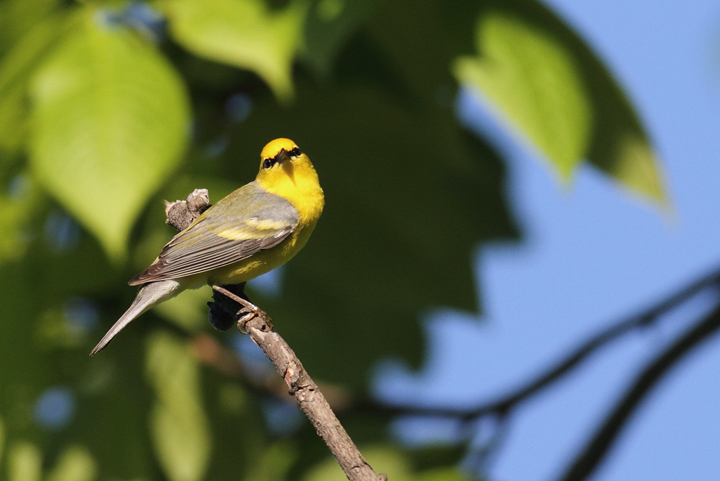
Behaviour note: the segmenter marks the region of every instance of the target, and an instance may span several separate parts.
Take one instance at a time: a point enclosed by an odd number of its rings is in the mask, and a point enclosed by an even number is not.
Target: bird
[[[255,180],[239,188],[207,209],[186,228],[173,237],[150,266],[128,282],[132,286],[140,286],[136,298],[128,309],[115,323],[91,352],[92,356],[103,350],[114,337],[133,320],[156,305],[175,296],[184,290],[208,284],[217,286],[243,283],[282,265],[296,255],[306,244],[322,213],[325,201],[316,170],[307,155],[291,139],[280,138],[270,141],[262,150],[259,171]]]

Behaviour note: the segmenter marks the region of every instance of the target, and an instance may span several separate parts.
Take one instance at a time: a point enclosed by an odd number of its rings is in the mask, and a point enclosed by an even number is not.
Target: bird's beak
[[[284,160],[287,158],[287,152],[283,149],[281,149],[275,157],[274,159],[276,163],[280,164]]]

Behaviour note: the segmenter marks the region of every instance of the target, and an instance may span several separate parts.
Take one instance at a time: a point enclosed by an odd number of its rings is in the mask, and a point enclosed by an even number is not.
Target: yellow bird
[[[112,327],[92,351],[91,355],[97,354],[130,322],[154,306],[173,297],[185,289],[199,287],[206,283],[212,285],[238,284],[250,280],[287,262],[304,246],[315,227],[324,207],[324,196],[315,170],[310,160],[291,139],[279,138],[268,143],[261,152],[261,162],[259,172],[255,180],[234,191],[201,214],[195,221],[171,240],[150,267],[133,278],[128,284],[141,286],[132,305]]]

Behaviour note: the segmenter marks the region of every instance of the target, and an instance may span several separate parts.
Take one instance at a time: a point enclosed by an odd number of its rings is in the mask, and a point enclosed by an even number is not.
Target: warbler
[[[175,296],[185,289],[199,287],[206,283],[212,285],[238,284],[250,280],[287,262],[306,244],[324,208],[324,195],[316,172],[308,156],[291,139],[279,138],[268,143],[262,150],[260,168],[255,180],[241,187],[213,205],[167,243],[155,261],[145,270],[129,281],[129,285],[140,285],[137,296],[129,308],[112,327],[92,351],[91,355],[97,354],[130,322],[154,306]]]

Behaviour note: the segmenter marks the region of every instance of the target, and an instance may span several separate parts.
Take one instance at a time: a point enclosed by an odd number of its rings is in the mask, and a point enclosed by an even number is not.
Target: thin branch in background
[[[720,268],[687,285],[655,305],[637,314],[614,324],[591,337],[543,373],[513,392],[495,401],[468,408],[441,408],[395,405],[389,406],[371,402],[355,403],[354,410],[380,411],[389,415],[412,414],[452,417],[469,422],[491,414],[504,422],[514,408],[559,380],[601,348],[629,333],[656,323],[660,317],[705,289],[720,284]],[[559,481],[583,481],[593,474],[604,458],[631,416],[652,389],[673,366],[720,328],[720,308],[694,326],[662,352],[640,373],[633,384],[563,475]],[[340,445],[348,442],[357,453],[342,461],[319,426],[326,426],[325,421],[313,421],[318,414],[303,404],[297,394],[303,389],[315,396],[322,395],[289,348],[279,350],[285,354],[292,353],[291,357],[276,363],[266,349],[275,343],[284,342],[280,336],[273,332],[267,320],[255,316],[246,323],[250,335],[272,361],[291,389],[291,393],[331,449],[350,479],[374,480],[385,479],[383,475],[377,476],[362,458],[323,397],[320,410],[325,416],[325,406],[332,417],[328,422],[334,427],[339,427]],[[253,305],[221,288],[213,287],[244,305]],[[488,457],[487,449],[480,449],[476,460],[483,462]],[[216,359],[205,359],[206,363],[223,372]],[[290,380],[295,373],[303,378],[302,386]],[[237,378],[243,377],[232,367],[227,375]],[[268,342],[263,337],[271,334],[278,337]],[[368,469],[361,475],[363,463]],[[350,477],[353,473],[364,477]],[[278,391],[265,386],[268,391]],[[352,466],[348,472],[344,466]]]
[[[563,475],[559,479],[563,481],[582,481],[590,477],[604,459],[613,444],[631,416],[650,392],[670,369],[674,366],[695,348],[715,334],[720,327],[720,308],[716,308],[712,313],[699,322],[664,350],[651,362],[642,371],[599,428]]]
[[[705,289],[720,284],[720,268],[712,272],[690,283],[652,307],[618,322],[596,334],[575,348],[558,362],[523,386],[497,400],[466,408],[443,408],[423,407],[404,405],[378,406],[374,403],[366,403],[359,408],[373,410],[377,408],[390,414],[422,414],[432,416],[456,417],[469,421],[485,415],[505,415],[519,404],[537,394],[571,372],[598,350],[626,334],[653,324],[662,316]]]
[[[236,354],[234,350],[228,347],[213,336],[206,334],[196,334],[185,331],[180,332],[187,338],[192,353],[196,360],[207,367],[242,385],[246,389],[259,397],[270,395],[291,401],[291,397],[283,380],[278,378],[274,373],[267,373],[273,375],[248,375],[248,368]],[[352,404],[352,397],[348,390],[334,383],[317,382],[321,389],[332,409],[337,412],[345,409]]]

